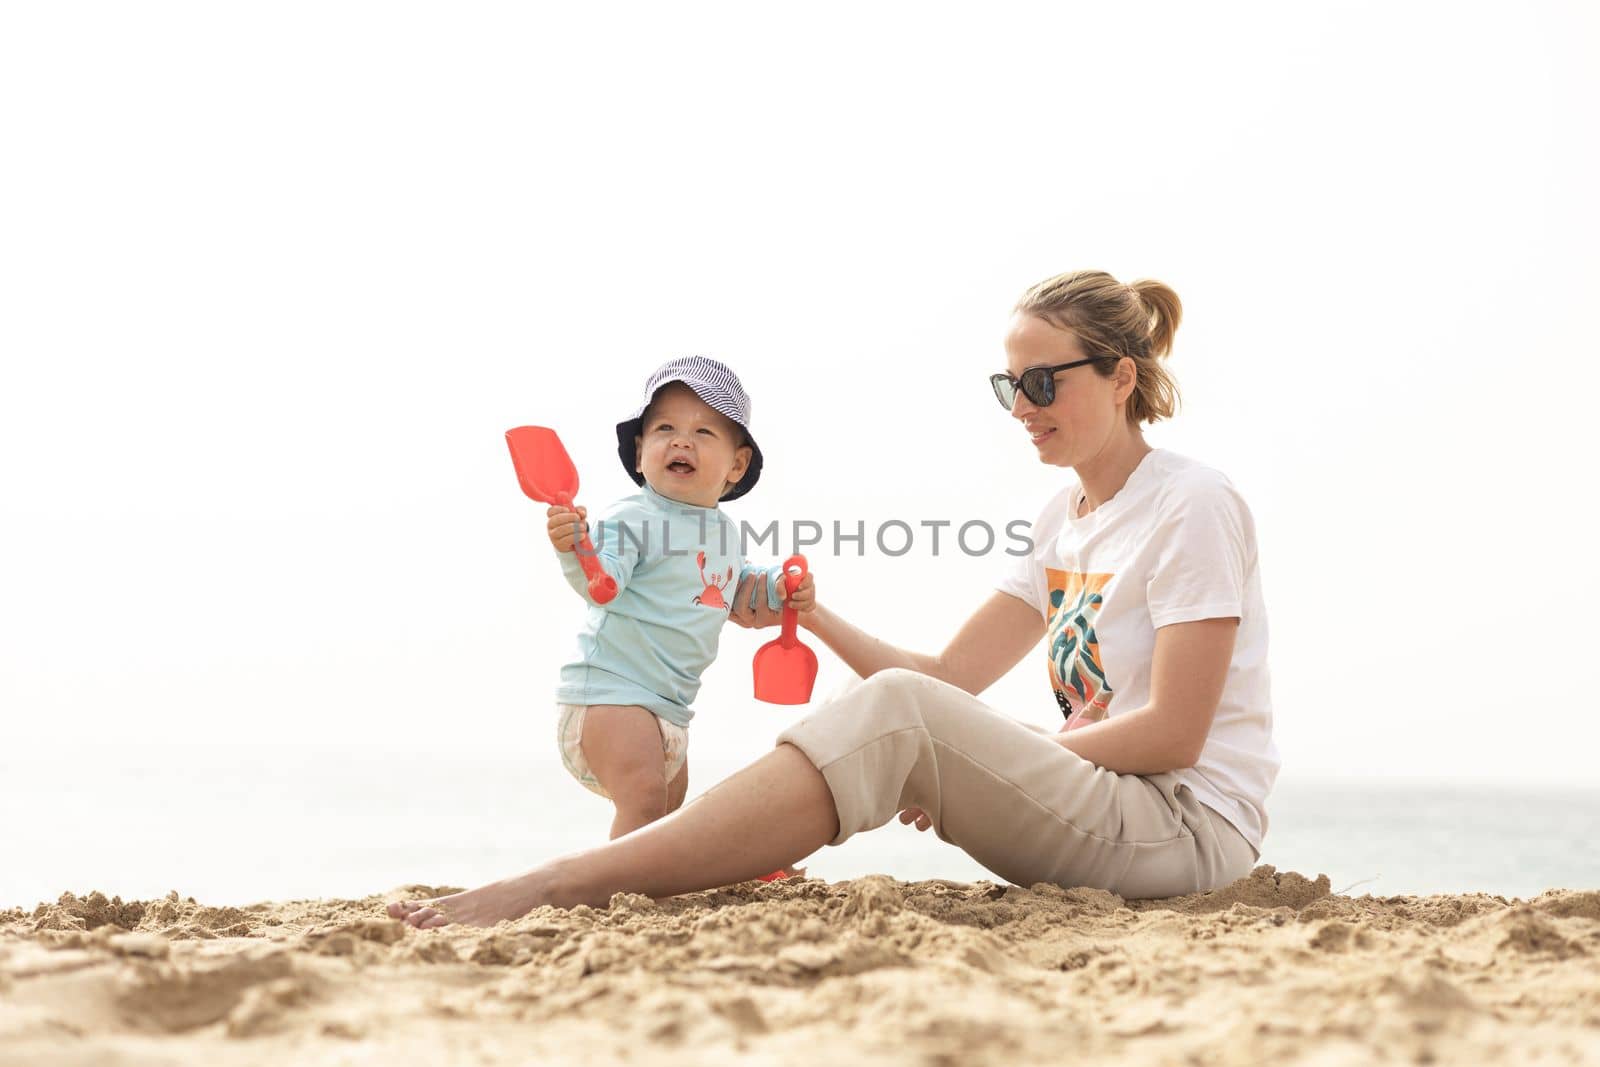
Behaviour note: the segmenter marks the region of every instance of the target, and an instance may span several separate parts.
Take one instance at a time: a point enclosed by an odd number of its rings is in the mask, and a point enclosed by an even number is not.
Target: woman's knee
[[[914,704],[943,684],[930,676],[908,668],[889,668],[875,673],[865,680],[854,693],[864,698],[891,704],[902,701]]]
[[[912,724],[933,734],[941,734],[969,720],[975,711],[987,711],[979,700],[964,690],[926,674],[903,668],[894,668],[873,674],[856,692],[868,714],[889,726],[899,728]]]
[[[930,734],[924,722],[922,707],[932,693],[929,687],[943,684],[913,670],[893,669],[876,672],[780,734],[779,743],[791,743],[820,769],[901,735],[916,734],[925,738]],[[926,746],[922,743],[912,745],[913,751]]]
[[[844,719],[859,727],[865,726],[881,732],[921,726],[921,705],[926,694],[926,684],[932,680],[925,675],[904,668],[892,668],[877,672],[860,682],[830,706]]]

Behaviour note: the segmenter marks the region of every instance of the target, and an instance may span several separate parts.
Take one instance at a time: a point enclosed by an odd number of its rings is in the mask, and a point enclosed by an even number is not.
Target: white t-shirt
[[[1261,589],[1253,521],[1245,502],[1224,475],[1189,459],[1157,448],[1146,455],[1119,492],[1087,516],[1073,517],[1081,489],[1076,478],[1045,507],[1032,528],[1033,552],[1016,560],[996,587],[1038,608],[1046,619],[1050,682],[1069,729],[1148,704],[1156,629],[1209,618],[1239,617],[1235,648],[1214,722],[1196,766],[1176,772],[1199,800],[1227,818],[1258,852],[1267,827],[1265,801],[1281,762],[1271,736],[1272,717],[1267,659],[1268,629]]]

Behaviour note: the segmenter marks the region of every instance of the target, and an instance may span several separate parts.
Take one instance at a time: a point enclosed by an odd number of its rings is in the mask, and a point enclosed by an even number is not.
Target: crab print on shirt
[[[726,610],[727,605],[722,593],[732,580],[734,572],[731,565],[727,568],[726,575],[714,574],[708,579],[705,573],[706,553],[700,550],[696,558],[703,590],[693,598],[692,602],[701,606]]]
[[[1114,694],[1103,667],[1094,624],[1104,601],[1103,590],[1114,576],[1110,574],[1083,574],[1057,570],[1046,567],[1045,572],[1048,588],[1047,648],[1051,684],[1069,730],[1105,719]]]

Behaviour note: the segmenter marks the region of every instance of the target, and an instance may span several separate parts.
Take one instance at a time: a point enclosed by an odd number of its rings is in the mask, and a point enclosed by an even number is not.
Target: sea
[[[611,808],[569,779],[556,760],[531,760],[500,753],[293,746],[141,746],[100,750],[63,739],[59,746],[12,748],[0,755],[0,908],[33,906],[70,891],[144,900],[171,892],[216,905],[318,897],[358,897],[409,884],[472,886],[605,841]],[[1336,892],[1379,896],[1475,892],[1526,898],[1551,888],[1600,889],[1600,788],[1414,780],[1299,778],[1286,771],[1269,801],[1270,828],[1260,862],[1311,876],[1327,873]],[[805,863],[810,874],[834,881],[877,872],[903,879],[1000,880],[952,845],[894,822],[836,847],[825,847]],[[702,762],[694,766],[690,797],[737,768]]]

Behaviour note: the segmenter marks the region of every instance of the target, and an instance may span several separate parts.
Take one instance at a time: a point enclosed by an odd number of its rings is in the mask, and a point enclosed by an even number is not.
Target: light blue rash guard
[[[716,657],[721,630],[739,582],[748,574],[764,575],[769,607],[781,607],[776,590],[782,567],[757,568],[742,558],[739,527],[718,509],[679,503],[646,487],[611,506],[603,518],[589,524],[600,565],[618,584],[618,595],[604,606],[592,603],[577,552],[558,552],[562,573],[590,606],[573,655],[561,670],[556,702],[577,705],[638,705],[679,726],[688,726],[702,673]]]

